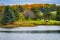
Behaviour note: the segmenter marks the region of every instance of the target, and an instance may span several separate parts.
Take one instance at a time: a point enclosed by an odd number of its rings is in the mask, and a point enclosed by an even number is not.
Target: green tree
[[[43,14],[44,16],[44,20],[50,20],[51,16],[51,14],[48,8],[46,6],[45,11]]]
[[[60,21],[60,6],[57,6],[57,10],[56,19],[58,21]]]
[[[2,24],[6,24],[9,23],[14,22],[15,18],[14,14],[12,10],[8,5],[7,7],[6,5],[5,10],[2,16]]]
[[[20,15],[18,11],[14,9],[12,9],[13,13],[14,11],[15,21],[18,21],[20,17],[18,16]]]
[[[41,12],[44,13],[46,11],[45,8],[46,7],[41,6],[40,9]]]
[[[20,18],[20,21],[24,21],[25,19],[25,17],[21,12],[19,18],[20,16],[19,20]]]
[[[50,11],[56,11],[57,7],[56,9],[56,4],[50,4]]]
[[[23,6],[19,5],[17,9],[19,12],[24,12],[25,8]]]
[[[38,14],[40,11],[34,7],[32,7],[31,10],[35,15],[36,17],[37,20],[39,16]]]

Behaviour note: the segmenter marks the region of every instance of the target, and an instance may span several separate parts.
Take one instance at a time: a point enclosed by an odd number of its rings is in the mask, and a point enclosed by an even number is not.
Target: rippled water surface
[[[60,34],[58,33],[0,33],[0,40],[60,40]]]
[[[14,32],[0,32],[0,40],[60,40],[60,33],[24,33],[16,32],[18,33]],[[41,27],[39,26],[37,27],[31,27],[33,28],[29,27],[25,27],[27,28],[21,27],[23,28],[18,28],[8,29],[0,28],[0,31],[5,31],[3,30],[8,31],[8,30],[11,31],[23,31],[26,30],[24,31],[29,30],[27,31],[34,30],[40,31],[43,30],[60,30],[60,27],[58,26],[50,26],[52,27],[48,26],[50,27],[44,26],[46,27],[42,26]]]

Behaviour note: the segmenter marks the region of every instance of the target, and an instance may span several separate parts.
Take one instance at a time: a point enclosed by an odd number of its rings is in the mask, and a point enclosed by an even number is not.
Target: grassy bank
[[[25,20],[23,21],[18,21],[13,23],[15,24],[11,24],[5,25],[0,24],[0,27],[6,28],[10,28],[19,27],[32,27],[40,25],[56,25],[60,26],[60,21],[50,20],[47,22],[43,20]]]

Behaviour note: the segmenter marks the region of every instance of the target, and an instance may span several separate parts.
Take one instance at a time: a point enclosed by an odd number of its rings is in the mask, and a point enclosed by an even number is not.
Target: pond
[[[5,29],[5,28],[0,28],[0,40],[60,40],[60,32],[54,32],[54,30],[60,30],[60,26],[37,26],[37,27],[19,27],[19,28]],[[49,32],[44,32],[44,31],[49,31]],[[50,31],[53,31],[53,32],[50,32]],[[4,31],[2,32],[2,31]],[[38,31],[38,32],[37,31]],[[43,32],[42,31],[43,31]]]

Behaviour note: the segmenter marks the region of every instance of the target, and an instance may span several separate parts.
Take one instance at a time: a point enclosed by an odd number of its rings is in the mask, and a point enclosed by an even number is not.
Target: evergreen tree
[[[45,8],[46,7],[41,6],[40,9],[41,12],[44,13],[46,11]]]
[[[20,17],[18,16],[20,15],[18,11],[14,9],[12,10],[14,13],[15,17],[15,21],[18,21]]]
[[[9,23],[14,22],[15,18],[15,16],[12,10],[8,5],[7,7],[6,5],[5,10],[2,16],[2,24],[6,24]]]

